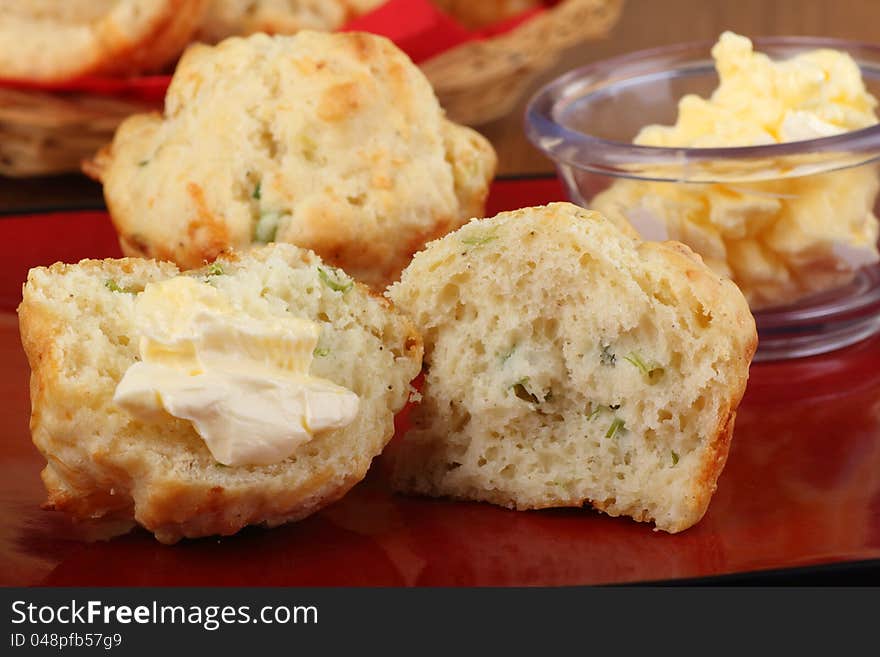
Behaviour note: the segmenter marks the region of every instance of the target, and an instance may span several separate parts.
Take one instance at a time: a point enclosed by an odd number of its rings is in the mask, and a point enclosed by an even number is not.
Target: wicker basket
[[[582,41],[607,35],[622,10],[623,0],[563,0],[555,6],[501,35],[485,40],[468,42],[425,61],[420,66],[431,82],[449,117],[460,123],[478,125],[502,117],[510,111],[534,76],[554,63],[563,50]],[[129,115],[159,108],[144,102],[80,93],[56,93],[0,87],[0,176],[26,177],[79,171],[82,161],[112,139],[116,126]]]
[[[564,0],[553,8],[540,14],[511,31],[491,39],[466,43],[423,62],[420,66],[433,85],[438,97],[452,120],[469,125],[480,125],[508,114],[536,74],[553,65],[563,50],[583,41],[606,36],[618,19],[623,5],[623,0]]]
[[[158,108],[144,103],[86,94],[59,94],[29,90],[19,90],[0,87],[0,174],[11,177],[25,177],[56,174],[78,171],[84,158],[90,156],[109,141],[119,123],[129,115]]]

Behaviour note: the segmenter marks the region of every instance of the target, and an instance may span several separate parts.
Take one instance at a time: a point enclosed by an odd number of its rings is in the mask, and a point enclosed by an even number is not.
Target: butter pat
[[[192,277],[180,276],[148,285],[138,297],[135,308],[136,320],[143,329],[139,344],[140,361],[129,367],[116,389],[113,401],[141,419],[153,421],[169,415],[191,422],[216,460],[223,465],[266,465],[282,461],[319,432],[344,427],[353,421],[359,409],[358,395],[327,380],[308,375],[320,333],[319,324],[301,318],[272,316],[256,317],[237,312],[217,289]]]
[[[776,180],[703,184],[620,179],[592,200],[591,207],[618,222],[628,221],[645,239],[682,241],[695,250],[716,273],[733,278],[754,309],[795,302],[805,297],[849,282],[857,268],[878,262],[878,221],[872,211],[878,191],[878,174],[873,164],[838,171]],[[876,100],[866,91],[858,66],[847,53],[824,49],[807,52],[779,62],[754,51],[750,39],[725,31],[712,50],[720,80],[718,88],[706,99],[691,94],[681,99],[676,123],[672,126],[646,125],[635,138],[636,144],[666,147],[730,147],[764,145],[832,136],[876,124]]]
[[[829,136],[877,124],[875,109],[877,102],[866,90],[857,64],[847,53],[826,49],[809,51],[781,61],[774,61],[764,54],[755,52],[749,38],[725,31],[711,51],[721,81],[709,99],[687,94],[679,103],[679,113],[675,126],[645,126],[635,138],[635,144],[671,147],[727,147],[760,145]]]

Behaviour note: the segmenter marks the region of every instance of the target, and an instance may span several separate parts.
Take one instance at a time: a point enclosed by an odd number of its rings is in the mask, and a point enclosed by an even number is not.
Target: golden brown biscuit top
[[[282,241],[309,247],[358,278],[377,283],[400,269],[423,240],[453,228],[480,210],[496,160],[489,144],[475,132],[447,121],[426,78],[401,50],[383,37],[358,33],[331,34],[307,31],[291,36],[231,38],[214,47],[195,45],[183,56],[167,93],[164,117],[137,115],[120,126],[111,149],[99,162],[107,201],[128,252],[174,260],[185,267],[197,266],[230,247],[241,248],[255,242]]]

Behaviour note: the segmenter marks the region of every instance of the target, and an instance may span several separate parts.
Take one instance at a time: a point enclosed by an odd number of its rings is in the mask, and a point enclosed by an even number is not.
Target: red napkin
[[[434,55],[465,42],[471,38],[470,32],[451,18],[441,12],[427,0],[391,0],[375,10],[359,17],[345,25],[341,31],[357,31],[378,34],[389,38],[416,62],[424,61]]]
[[[144,76],[116,78],[108,77],[89,76],[58,83],[43,83],[18,80],[6,80],[0,79],[0,87],[45,91],[76,92],[161,103],[164,99],[166,91],[171,79],[170,75],[146,75]]]
[[[495,36],[508,31],[545,10],[542,6],[478,31],[469,30],[441,11],[428,0],[390,0],[377,9],[355,19],[344,26],[340,31],[364,31],[388,37],[417,63],[421,62],[447,50],[467,42]],[[0,86],[28,89],[80,92],[109,96],[133,98],[151,102],[162,102],[171,77],[166,75],[151,75],[126,78],[117,78],[89,76],[61,83],[47,84],[0,80]]]
[[[386,36],[418,63],[466,42],[497,35],[510,30],[544,10],[539,7],[478,31],[469,30],[441,11],[428,0],[390,0],[377,9],[353,20],[343,27],[341,31],[363,31]]]

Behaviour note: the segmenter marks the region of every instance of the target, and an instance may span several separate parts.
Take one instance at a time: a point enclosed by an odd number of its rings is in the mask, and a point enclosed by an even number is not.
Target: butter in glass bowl
[[[880,48],[828,39],[788,37],[752,41],[726,31],[715,44],[686,44],[640,52],[574,70],[537,92],[527,108],[527,131],[531,140],[554,160],[573,200],[620,222],[629,222],[646,240],[674,239],[688,244],[718,273],[729,277],[741,288],[755,314],[760,338],[758,359],[784,358],[823,352],[857,341],[880,329],[880,279],[877,208],[880,128],[875,110],[880,89]]]

